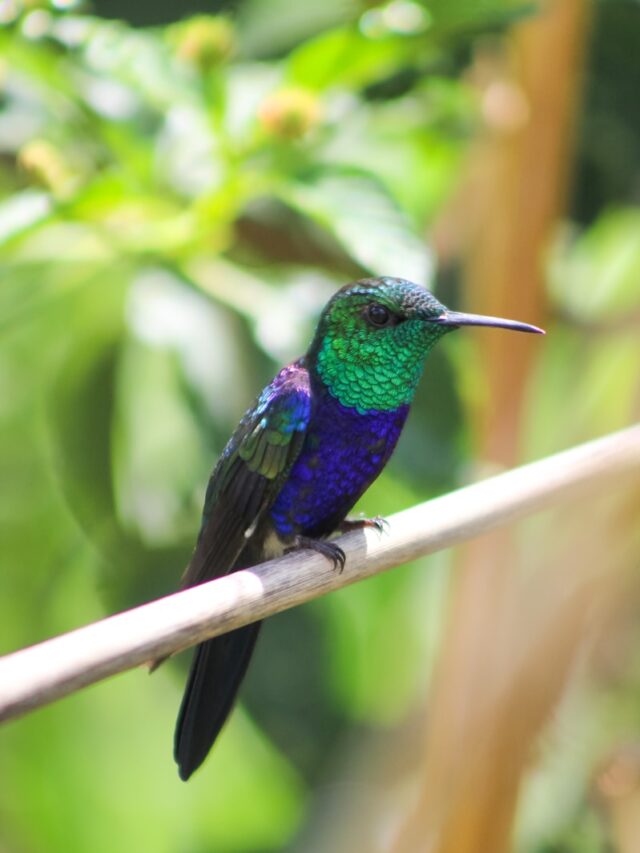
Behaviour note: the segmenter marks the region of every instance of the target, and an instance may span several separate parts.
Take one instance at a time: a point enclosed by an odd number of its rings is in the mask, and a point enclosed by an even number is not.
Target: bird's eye
[[[366,318],[373,327],[382,328],[387,326],[394,325],[395,316],[390,312],[388,308],[381,304],[377,303],[368,304],[366,311]]]

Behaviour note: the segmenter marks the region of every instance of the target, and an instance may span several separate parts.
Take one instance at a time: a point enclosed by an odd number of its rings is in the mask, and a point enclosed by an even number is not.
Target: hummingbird
[[[209,479],[198,540],[182,580],[183,589],[298,549],[311,549],[325,556],[338,571],[345,566],[345,554],[338,544],[326,538],[333,534],[366,527],[382,528],[382,519],[347,519],[348,512],[385,467],[403,429],[429,351],[446,334],[462,326],[484,326],[544,334],[542,329],[522,322],[450,311],[423,287],[400,277],[364,278],[338,289],[323,311],[307,354],[281,369],[246,412],[223,451]],[[204,761],[230,713],[253,652],[260,626],[259,621],[202,643],[195,650],[175,729],[174,754],[181,779],[186,781]]]

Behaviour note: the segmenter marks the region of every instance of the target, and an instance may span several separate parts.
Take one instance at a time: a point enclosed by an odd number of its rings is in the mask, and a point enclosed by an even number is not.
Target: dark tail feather
[[[174,757],[179,769],[180,778],[186,781],[205,759],[230,712],[253,651],[261,623],[257,622],[203,643],[196,648],[176,725],[174,745]]]

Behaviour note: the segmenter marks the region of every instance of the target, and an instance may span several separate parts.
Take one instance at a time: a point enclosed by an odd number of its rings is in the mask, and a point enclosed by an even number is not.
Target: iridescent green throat
[[[349,335],[326,333],[316,354],[316,371],[331,394],[344,406],[354,408],[361,413],[372,411],[390,411],[411,402],[424,368],[424,358],[445,331],[442,327],[430,326],[422,321],[410,320],[396,328],[374,332],[361,328],[354,328]]]

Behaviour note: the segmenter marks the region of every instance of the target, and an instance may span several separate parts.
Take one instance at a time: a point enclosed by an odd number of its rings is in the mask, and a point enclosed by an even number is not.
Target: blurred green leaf
[[[375,275],[394,275],[427,284],[431,276],[432,266],[430,254],[425,242],[412,231],[404,215],[381,186],[368,176],[355,173],[333,173],[327,172],[306,183],[289,184],[280,191],[283,200],[322,226],[333,235],[363,268]]]
[[[82,319],[83,334],[70,342],[68,352],[49,395],[52,437],[57,472],[66,497],[75,515],[91,539],[112,558],[116,557],[122,545],[114,500],[111,458],[114,395],[118,349],[123,331],[123,300],[126,289],[126,277],[122,274],[118,285],[102,287],[100,300],[95,291],[82,294],[75,308]]]
[[[241,5],[238,25],[240,32],[240,41],[242,50],[249,55],[273,56],[313,35],[324,28],[335,24],[357,12],[358,6],[356,0],[326,0],[321,4],[297,4],[293,5],[286,0],[271,0],[267,4],[260,0],[247,0]]]
[[[463,29],[474,29],[481,30],[489,28],[504,27],[536,12],[539,7],[537,0],[429,0],[427,5],[435,28],[449,31]]]
[[[287,63],[287,78],[290,82],[313,89],[322,90],[335,86],[358,89],[393,72],[413,54],[412,45],[390,35],[386,38],[375,40],[368,38],[357,28],[345,26],[328,32],[302,44],[290,54]]]
[[[27,190],[15,195],[0,204],[0,245],[40,223],[51,213],[53,206],[52,199],[48,193],[31,190]]]
[[[580,320],[603,323],[613,318],[624,318],[628,313],[640,311],[640,289],[638,285],[638,270],[640,266],[640,213],[638,209],[629,208],[605,212],[588,231],[578,236],[573,243],[558,248],[553,258],[550,271],[552,292],[559,305]]]

